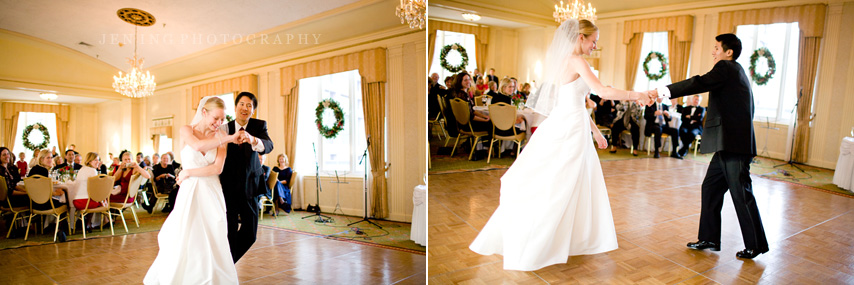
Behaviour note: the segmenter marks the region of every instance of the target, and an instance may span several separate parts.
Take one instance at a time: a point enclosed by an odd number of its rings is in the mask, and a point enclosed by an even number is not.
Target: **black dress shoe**
[[[654,154],[654,158],[660,158],[660,153],[659,152],[655,152]]]
[[[617,152],[617,150],[615,149],[608,152],[611,153],[612,153],[612,154]]]
[[[672,153],[671,153],[670,157],[682,160],[684,158],[678,154],[674,152]]]
[[[720,251],[720,243],[709,242],[705,241],[697,241],[699,242],[688,243],[687,246],[689,248],[698,250],[709,249],[712,251]]]
[[[633,156],[637,156],[640,155],[636,152],[633,152],[632,154]]]
[[[762,251],[751,249],[745,249],[736,253],[737,258],[752,259],[754,258],[760,254],[768,252],[766,251],[768,250]]]

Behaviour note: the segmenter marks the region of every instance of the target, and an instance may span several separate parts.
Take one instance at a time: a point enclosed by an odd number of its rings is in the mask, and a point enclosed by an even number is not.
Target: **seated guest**
[[[16,165],[19,171],[19,176],[22,177],[26,177],[26,174],[28,170],[28,164],[25,160],[26,156],[24,152],[20,152],[19,155],[19,159],[16,163]]]
[[[61,156],[56,155],[52,155],[53,163],[53,168],[55,168],[59,165],[66,165],[65,159]],[[53,170],[55,169],[51,169]]]
[[[127,197],[128,189],[133,175],[141,175],[147,179],[151,179],[150,175],[138,164],[132,161],[130,152],[124,149],[119,156],[122,163],[114,175],[114,179],[115,183],[121,186],[119,193],[110,196],[110,202],[119,203],[132,203],[135,197]],[[126,196],[127,200],[125,201]]]
[[[519,91],[519,93],[521,93],[523,97],[527,99],[530,94],[531,84],[527,83],[523,83]]]
[[[693,95],[688,101],[688,107],[683,108],[681,113],[682,123],[679,129],[679,136],[682,142],[682,147],[678,150],[677,157],[680,158],[684,157],[689,149],[690,145],[694,140],[697,135],[702,135],[703,129],[704,108],[698,105],[703,98],[699,95]]]
[[[518,88],[520,85],[518,84],[518,80],[514,77],[510,77],[510,81],[511,79],[513,81],[514,91],[512,95],[516,95],[521,97],[523,101],[526,101],[527,100],[527,96],[522,93],[521,92]]]
[[[492,99],[492,104],[500,103],[504,103],[512,105],[512,99],[511,97],[515,90],[515,86],[513,82],[508,78],[500,79],[500,86],[499,91]]]
[[[152,161],[150,157],[149,156],[145,156],[143,160],[143,165],[146,165],[142,168],[149,170],[152,168]]]
[[[487,90],[488,92],[488,86],[484,80],[483,77],[478,77],[476,80],[476,90],[480,92],[482,94],[486,93]]]
[[[488,85],[489,89],[486,93],[486,95],[492,96],[494,98],[499,93],[498,90],[498,83],[497,83],[493,81],[489,81]],[[491,102],[494,103],[494,102],[495,101]]]
[[[142,152],[138,152],[136,155],[136,164],[138,164],[144,169],[148,166],[144,161],[144,156]]]
[[[65,168],[67,168],[75,170],[79,170],[82,166],[79,162],[75,162],[76,157],[80,155],[73,150],[70,149],[65,151],[65,162],[56,165],[52,170],[57,170]]]
[[[177,170],[181,168],[181,164],[174,160],[174,155],[171,151],[167,152],[167,153],[172,161],[172,163],[173,167]]]
[[[99,159],[99,155],[94,152],[89,152],[86,156],[85,163],[80,169],[74,182],[72,188],[69,189],[69,196],[71,196],[73,206],[78,210],[87,209],[85,208],[92,209],[102,206],[101,201],[95,201],[90,199],[88,195],[88,179],[95,176],[99,175],[97,170],[103,166]],[[82,221],[84,227],[88,230],[95,226],[90,226],[94,220],[94,215],[91,215],[89,221]],[[75,189],[72,192],[71,189]]]
[[[29,172],[27,178],[35,175],[39,175],[50,178],[49,169],[54,169],[53,164],[54,160],[51,156],[51,151],[43,150],[39,156],[39,164],[32,167]],[[54,207],[59,207],[65,204],[64,200],[65,192],[62,188],[55,188],[53,194],[53,203]],[[51,210],[50,200],[48,202],[41,204],[32,203],[33,209],[40,210]]]
[[[645,128],[645,136],[650,137],[648,136],[654,135],[654,158],[659,158],[660,156],[659,149],[661,145],[661,136],[664,128],[671,119],[667,106],[662,104],[662,99],[658,98],[655,103],[645,108],[644,117],[646,121]]]
[[[167,153],[160,157],[160,163],[154,165],[152,170],[154,177],[154,181],[159,193],[169,194],[169,200],[162,211],[169,213],[173,208],[176,200],[179,187],[176,182],[177,177],[175,168],[172,164],[171,154]],[[152,194],[149,198],[149,205],[147,209],[150,213],[153,209],[153,207],[157,200]]]
[[[603,99],[595,94],[591,94],[590,99],[596,103],[595,118],[597,125],[608,126],[613,122],[616,115],[616,109],[615,105],[619,101],[607,100]]]
[[[617,145],[621,145],[621,133],[625,130],[629,130],[631,135],[633,148],[634,148],[632,154],[637,157],[640,137],[639,122],[641,115],[643,111],[640,105],[632,101],[619,102],[616,106],[617,113],[613,122],[610,127],[612,131],[611,134],[612,140],[610,153],[617,153]]]
[[[277,166],[273,167],[273,172],[276,173],[278,182],[276,185],[276,202],[279,208],[284,210],[288,213],[290,212],[292,203],[291,198],[291,190],[289,187],[292,178],[293,170],[289,167],[288,158],[285,154],[279,154],[277,158]]]
[[[158,153],[154,153],[151,157],[151,162],[154,164],[158,164],[160,161],[160,155]]]
[[[17,167],[16,160],[16,156],[10,152],[9,161],[6,167],[15,180],[20,181],[22,178],[19,168]]]
[[[450,137],[454,137],[458,136],[458,127],[452,109],[450,105],[450,101],[454,98],[454,92],[449,88],[452,88],[455,76],[448,76],[445,80],[445,85],[448,88],[444,88],[440,94],[442,94],[442,99],[445,107],[443,116],[446,120],[445,127],[446,131]]]
[[[33,152],[33,156],[29,162],[28,164],[30,168],[31,167],[36,165],[39,163],[38,159],[40,152],[41,149],[37,148],[35,148],[35,149]]]
[[[110,166],[110,175],[114,175],[114,174],[119,167],[121,163],[119,157],[113,157],[112,159],[112,163]]]
[[[473,108],[475,104],[472,97],[467,92],[471,87],[471,77],[467,72],[463,71],[457,75],[454,82],[454,87],[452,88],[455,97],[463,100],[469,103],[470,118],[469,123],[474,131],[487,131],[491,130],[491,125],[489,116],[479,111],[474,110]]]
[[[6,191],[7,196],[13,207],[19,207],[28,206],[29,199],[25,191],[16,185],[22,180],[19,176],[15,176],[8,168],[12,154],[8,148],[4,147],[0,147],[0,175],[6,180],[6,189],[0,189],[0,191]],[[6,225],[11,225],[11,216],[9,216]],[[1,200],[2,204],[7,207],[6,200]]]
[[[101,162],[99,158],[98,165],[99,163],[98,173],[101,174],[107,175],[108,174],[108,170],[106,165],[102,162]]]

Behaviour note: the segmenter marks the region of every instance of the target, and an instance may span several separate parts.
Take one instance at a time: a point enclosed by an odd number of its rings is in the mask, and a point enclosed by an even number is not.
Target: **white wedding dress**
[[[237,274],[230,251],[227,236],[226,210],[222,189],[218,175],[203,177],[191,177],[182,182],[173,210],[164,223],[158,236],[160,250],[144,279],[144,284],[238,284]],[[184,170],[200,168],[214,163],[218,149],[209,150],[205,155],[186,145],[181,153]]]
[[[585,98],[591,91],[582,78],[560,87],[557,102],[550,114],[540,125],[525,148],[501,179],[500,204],[480,233],[470,246],[470,250],[483,255],[500,254],[504,256],[504,269],[529,271],[539,269],[553,264],[566,263],[569,256],[595,254],[617,249],[617,239],[610,206],[599,159],[591,138],[590,119],[585,107]]]

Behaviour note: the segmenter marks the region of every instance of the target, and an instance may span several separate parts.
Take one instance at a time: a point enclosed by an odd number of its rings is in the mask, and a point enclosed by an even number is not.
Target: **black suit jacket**
[[[657,106],[654,102],[651,106],[647,106],[644,111],[644,117],[646,121],[646,128],[648,129],[652,127],[656,126],[655,121],[656,118],[655,111],[657,111]],[[671,119],[671,118],[663,114],[662,115],[665,121],[660,123],[662,126],[666,125]],[[669,106],[662,104],[662,110],[667,111]]]
[[[259,152],[254,151],[248,143],[238,145],[231,143],[227,145],[227,155],[222,173],[220,175],[220,179],[224,195],[226,200],[239,198],[248,199],[253,199],[258,196],[265,193],[267,189],[259,189],[258,184],[258,180],[263,172],[259,158]],[[251,135],[259,139],[264,146],[264,151],[260,154],[266,154],[272,151],[273,144],[267,132],[266,121],[250,118],[247,124],[246,131]],[[227,124],[228,130],[228,134],[234,134],[237,129],[235,129],[236,121],[232,121]]]
[[[691,114],[692,106],[687,106],[682,108],[681,113],[681,118],[682,122],[680,128],[693,129],[698,129],[702,132],[703,128],[702,127],[703,118],[705,114],[705,108],[698,106],[693,108],[696,108],[693,115]],[[691,123],[692,120],[695,123]]]
[[[55,170],[63,168],[68,166],[68,163],[63,163],[53,167],[52,171],[53,170]],[[79,170],[83,167],[81,166],[83,165],[77,164],[72,163],[72,168],[75,170]]]
[[[752,155],[756,155],[755,137],[753,127],[754,103],[749,81],[742,66],[735,61],[721,60],[716,63],[712,70],[701,76],[694,76],[688,79],[667,86],[673,98],[705,92],[709,92],[709,102],[700,149],[702,153],[710,153],[722,151]]]

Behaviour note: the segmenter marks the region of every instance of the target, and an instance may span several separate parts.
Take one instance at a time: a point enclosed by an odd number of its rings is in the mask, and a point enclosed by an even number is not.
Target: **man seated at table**
[[[661,136],[663,128],[665,127],[670,120],[670,115],[667,111],[668,107],[662,103],[662,99],[660,97],[655,103],[645,108],[644,115],[646,122],[644,135],[648,137],[654,134],[654,158],[660,158],[660,153],[659,149],[661,146]]]
[[[51,169],[53,170],[57,170],[65,168],[70,166],[71,168],[75,170],[79,170],[82,166],[79,162],[75,162],[76,157],[80,155],[74,151],[75,150],[70,149],[65,151],[65,162],[57,165]]]
[[[169,195],[168,202],[161,212],[169,212],[173,209],[179,188],[176,182],[176,177],[177,177],[175,169],[172,163],[171,152],[160,156],[160,162],[154,165],[152,170],[154,177],[154,182],[157,188],[158,192]],[[149,198],[149,206],[145,207],[147,211],[152,212],[157,199],[153,194]]]
[[[688,106],[684,108],[681,113],[682,123],[679,129],[679,136],[683,145],[678,151],[676,157],[680,159],[685,156],[690,147],[690,145],[695,139],[696,135],[702,135],[703,129],[704,108],[698,105],[702,99],[702,95],[693,95],[688,100]]]

